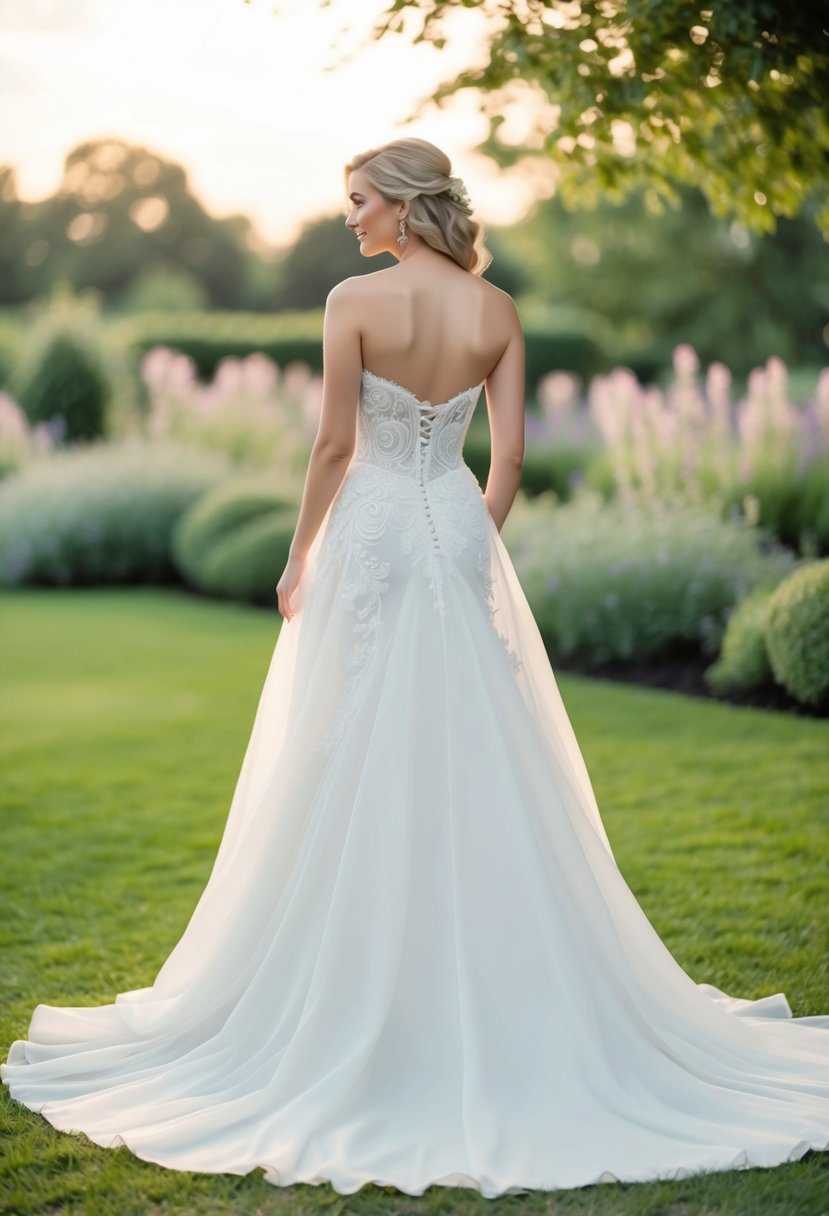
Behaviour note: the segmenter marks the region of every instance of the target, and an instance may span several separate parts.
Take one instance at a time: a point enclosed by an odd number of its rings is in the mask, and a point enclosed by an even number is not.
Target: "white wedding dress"
[[[150,987],[121,993],[101,1007],[35,1007],[26,1040],[14,1041],[1,1074],[12,1096],[59,1128],[173,1169],[241,1175],[261,1167],[272,1185],[330,1182],[342,1194],[374,1181],[416,1195],[432,1184],[475,1187],[485,1196],[774,1165],[829,1147],[829,1015],[795,1018],[782,992],[747,1001],[690,978],[662,943],[616,866],[585,767],[530,608],[461,447],[482,385],[435,406],[366,369],[363,374],[355,455],[312,547],[292,618],[281,627],[213,871],[188,925]]]

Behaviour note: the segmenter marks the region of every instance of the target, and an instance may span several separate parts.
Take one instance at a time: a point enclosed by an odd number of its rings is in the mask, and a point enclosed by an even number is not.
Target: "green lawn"
[[[34,1005],[109,1003],[116,992],[149,984],[183,930],[211,868],[280,620],[277,613],[205,602],[175,592],[122,590],[18,593],[0,596],[3,782],[2,1059],[12,1038],[24,1037]],[[621,869],[659,933],[691,976],[747,997],[785,990],[797,1016],[829,1011],[825,881],[829,859],[829,724],[568,676],[560,681]],[[5,1149],[0,1165],[0,1212],[126,1216],[162,1213],[406,1213],[491,1211],[494,1203],[512,1210],[597,1216],[817,1215],[829,1211],[829,1154],[819,1152],[772,1170],[737,1171],[669,1184],[605,1184],[573,1191],[486,1200],[465,1190],[434,1187],[419,1199],[370,1185],[348,1198],[328,1187],[270,1188],[257,1173],[241,1178],[175,1173],[54,1130],[41,1118],[12,1101],[0,1085]]]

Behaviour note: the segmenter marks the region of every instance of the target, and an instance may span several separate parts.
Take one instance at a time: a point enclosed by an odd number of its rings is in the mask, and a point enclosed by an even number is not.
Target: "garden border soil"
[[[557,657],[548,649],[548,655],[555,671],[652,688],[663,689],[727,704],[785,712],[818,719],[829,717],[829,705],[819,708],[804,705],[798,702],[779,686],[767,686],[750,692],[714,693],[705,682],[704,673],[713,660],[694,655],[655,662],[642,661],[626,663],[618,661],[590,665],[568,658]]]

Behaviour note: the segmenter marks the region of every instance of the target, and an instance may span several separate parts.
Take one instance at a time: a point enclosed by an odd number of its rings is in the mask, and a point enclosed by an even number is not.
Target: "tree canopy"
[[[539,328],[588,334],[598,344],[609,363],[630,367],[646,382],[670,366],[673,348],[690,342],[703,363],[724,361],[738,379],[775,353],[794,369],[818,369],[827,359],[823,335],[829,304],[829,260],[810,205],[796,218],[780,218],[774,234],[753,234],[737,222],[714,218],[700,192],[682,186],[680,206],[655,217],[647,215],[641,191],[633,191],[621,204],[602,200],[590,212],[565,210],[559,197],[541,200],[530,215],[501,233],[507,253],[525,269],[527,279],[517,303],[524,319]]]
[[[49,292],[56,280],[67,279],[80,289],[95,288],[109,305],[137,305],[148,299],[195,304],[200,300],[220,309],[269,303],[273,293],[274,268],[263,263],[251,241],[252,222],[242,214],[217,219],[209,214],[193,192],[185,169],[150,149],[107,137],[81,142],[66,155],[61,182],[53,195],[33,204],[19,199],[14,168],[0,164],[0,305],[13,305]]]
[[[441,47],[447,42],[447,18],[465,9],[484,13],[489,23],[486,56],[419,103],[414,117],[433,101],[442,104],[462,89],[477,89],[490,126],[482,150],[506,167],[529,155],[548,157],[556,167],[558,192],[567,205],[592,203],[601,197],[620,199],[641,186],[653,211],[676,199],[678,185],[698,187],[715,216],[734,218],[756,231],[773,231],[777,216],[794,217],[809,199],[820,227],[829,230],[829,34],[821,4],[779,0],[543,0],[393,0],[376,21],[372,37],[396,33]]]

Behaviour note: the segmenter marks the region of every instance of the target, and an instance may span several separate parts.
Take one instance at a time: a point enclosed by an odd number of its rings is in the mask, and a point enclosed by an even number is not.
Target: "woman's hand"
[[[278,609],[283,618],[290,620],[295,614],[291,604],[291,599],[300,583],[305,569],[306,561],[304,557],[290,556],[283,573],[276,587],[278,599]]]

